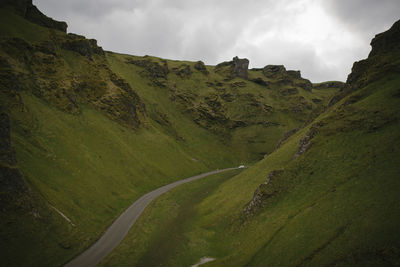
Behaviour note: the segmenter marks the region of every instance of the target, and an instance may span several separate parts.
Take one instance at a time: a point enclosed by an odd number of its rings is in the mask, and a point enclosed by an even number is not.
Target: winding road
[[[151,202],[153,200],[162,194],[182,184],[190,182],[211,175],[239,168],[228,168],[226,169],[217,170],[201,174],[181,180],[175,182],[161,187],[150,192],[144,195],[137,200],[120,215],[112,224],[100,238],[100,239],[85,251],[65,265],[65,267],[87,267],[94,266],[100,262],[105,257],[121,242],[144,210]]]

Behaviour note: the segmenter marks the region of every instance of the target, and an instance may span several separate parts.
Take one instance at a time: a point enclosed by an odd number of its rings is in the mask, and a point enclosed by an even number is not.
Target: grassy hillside
[[[21,6],[9,1],[2,3],[0,10],[0,36],[1,134],[4,147],[1,151],[1,239],[2,263],[9,265],[60,265],[93,243],[114,219],[132,202],[144,193],[164,184],[202,172],[218,168],[229,167],[257,160],[272,150],[283,133],[304,123],[313,111],[317,113],[326,106],[328,98],[337,91],[336,87],[310,92],[294,84],[310,83],[298,76],[291,78],[284,71],[274,78],[258,77],[260,71],[249,71],[249,80],[232,75],[229,63],[220,69],[197,62],[167,61],[151,57],[138,57],[105,52],[92,40],[60,30],[65,24],[54,21],[37,12],[28,18],[26,10],[34,10],[29,1],[20,1]],[[294,85],[289,96],[279,90]],[[284,85],[278,82],[284,78]],[[21,257],[21,250],[27,256]]]
[[[301,126],[323,110],[327,106],[329,98],[339,90],[340,82],[329,87],[312,89],[313,85],[307,80],[301,78],[299,73],[295,75],[283,68],[280,72],[273,72],[266,67],[262,70],[248,70],[248,79],[240,78],[231,73],[229,68],[222,72],[218,66],[206,66],[201,62],[188,62],[165,60],[148,56],[140,57],[111,53],[107,52],[107,58],[112,70],[120,75],[133,86],[145,103],[150,117],[159,122],[166,117],[171,124],[159,123],[166,131],[170,131],[171,126],[176,129],[175,134],[183,134],[189,123],[185,118],[215,134],[245,162],[253,162],[262,158],[267,154],[273,151],[277,143],[285,132]]]
[[[163,250],[163,265],[176,266],[195,264],[204,256],[216,258],[206,266],[398,266],[400,261],[400,234],[398,227],[400,220],[399,196],[400,182],[400,85],[399,70],[400,62],[399,21],[390,30],[377,36],[372,43],[373,49],[368,59],[356,63],[344,89],[337,96],[334,104],[311,123],[285,140],[277,150],[247,170],[222,183],[218,188],[199,202],[194,203],[192,213],[195,220],[185,220],[181,229],[169,233],[173,240],[170,250]],[[135,229],[131,231],[126,240],[101,263],[105,266],[137,264],[144,267],[158,258],[148,258],[148,251],[139,252],[131,245],[143,239],[146,246],[162,248],[166,237],[159,234],[164,226],[158,223],[158,217],[164,210],[173,214],[184,214],[188,212],[182,199],[188,202],[195,200],[196,184],[183,188],[178,188],[158,200],[148,209]],[[179,224],[179,215],[169,219],[169,223]]]
[[[145,192],[170,182],[212,169],[238,165],[240,160],[212,134],[188,120],[185,132],[178,139],[172,126],[166,132],[158,127],[152,118],[147,116],[145,105],[129,85],[109,69],[106,59],[97,46],[82,37],[68,36],[61,32],[42,28],[14,14],[10,8],[1,9],[3,19],[9,19],[7,23],[1,23],[1,112],[7,119],[2,122],[2,128],[10,130],[3,135],[11,140],[12,148],[2,152],[1,195],[2,199],[1,220],[1,247],[2,263],[9,266],[44,265],[60,265],[95,241],[106,228],[128,205]],[[19,191],[14,193],[18,180],[8,174],[16,169],[26,185]],[[56,210],[60,211],[70,219],[71,223],[64,219]],[[11,163],[2,159],[13,158],[17,159]],[[31,36],[25,32],[38,33]],[[65,44],[76,43],[70,46]],[[21,257],[22,250],[25,256]]]
[[[400,221],[399,199],[400,155],[399,100],[400,74],[399,23],[373,40],[370,57],[355,64],[346,84],[333,81],[315,84],[301,77],[300,72],[288,70],[279,65],[268,65],[261,69],[247,69],[248,60],[238,58],[213,66],[206,66],[201,62],[176,61],[147,56],[141,57],[104,51],[95,40],[63,32],[64,23],[54,21],[40,13],[28,16],[9,1],[0,4],[0,171],[0,243],[2,264],[6,266],[59,266],[89,247],[123,210],[144,193],[167,183],[213,169],[236,166],[240,164],[253,165],[245,171],[222,174],[176,188],[151,205],[126,239],[102,264],[110,266],[135,264],[145,266],[161,264],[176,266],[195,264],[203,256],[216,258],[209,266],[378,265],[399,265],[400,250],[398,225]]]

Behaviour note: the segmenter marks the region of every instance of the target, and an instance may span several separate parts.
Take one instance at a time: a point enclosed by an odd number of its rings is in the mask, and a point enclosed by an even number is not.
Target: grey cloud
[[[400,4],[399,0],[325,0],[324,6],[328,12],[337,17],[342,22],[347,24],[347,26],[353,28],[355,33],[362,35],[365,39],[366,35],[370,38],[371,33],[378,33],[387,29],[396,21],[400,18]]]
[[[211,65],[230,59],[236,55],[249,58],[251,67],[259,67],[269,64],[284,64],[289,68],[301,70],[304,76],[314,81],[330,80],[334,79],[345,80],[353,62],[366,56],[369,50],[369,41],[374,35],[386,29],[396,20],[400,10],[399,0],[301,0],[297,1],[287,0],[274,1],[248,0],[150,0],[70,0],[66,1],[38,0],[33,2],[46,14],[56,19],[68,21],[70,31],[95,39],[107,50],[137,55],[152,55],[171,59],[194,60],[202,60]],[[337,40],[322,41],[314,37],[325,33],[324,24],[314,33],[307,32],[307,24],[302,28],[297,25],[298,19],[311,6],[322,7],[327,18],[331,18],[337,24],[329,29],[335,31],[334,36]],[[306,36],[292,36],[304,31]],[[341,40],[341,30],[348,37]],[[309,14],[310,18],[314,18],[313,14]]]
[[[61,18],[68,17],[72,14],[76,16],[79,15],[86,17],[90,17],[96,19],[116,10],[131,10],[137,8],[146,8],[151,1],[141,0],[93,0],[84,1],[78,0],[57,1],[51,0],[38,0],[33,2],[40,9],[46,13],[56,17],[60,19]]]

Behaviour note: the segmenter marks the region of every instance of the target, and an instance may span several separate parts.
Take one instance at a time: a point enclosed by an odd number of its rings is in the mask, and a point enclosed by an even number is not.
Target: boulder
[[[197,61],[194,66],[195,69],[201,72],[205,75],[208,75],[209,74],[208,70],[207,70],[205,65],[204,62],[201,61]]]
[[[220,74],[225,76],[229,79],[234,79],[232,78],[239,77],[245,79],[249,78],[248,77],[248,70],[249,60],[245,58],[244,59],[240,59],[236,56],[237,57],[234,57],[232,61],[227,62],[223,62],[219,64],[215,67],[215,71]]]
[[[232,70],[234,75],[238,77],[240,77],[246,79],[248,78],[248,70],[249,60],[245,58],[243,59],[239,59],[237,56],[233,58]]]

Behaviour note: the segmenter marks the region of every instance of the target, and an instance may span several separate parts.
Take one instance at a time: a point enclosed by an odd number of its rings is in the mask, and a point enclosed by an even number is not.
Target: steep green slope
[[[182,230],[175,233],[181,237],[173,242],[173,248],[163,255],[163,263],[168,266],[194,265],[203,256],[217,258],[207,266],[360,266],[398,266],[400,261],[400,234],[398,227],[400,220],[399,196],[400,182],[400,41],[400,22],[396,22],[390,30],[377,36],[372,43],[373,48],[368,59],[356,63],[343,91],[332,100],[332,106],[308,125],[280,143],[280,147],[264,159],[247,170],[223,183],[213,193],[194,205],[193,211],[196,221],[186,221]],[[179,207],[183,197],[190,199],[195,189],[178,189],[157,201],[146,211],[146,215],[120,246],[102,264],[106,266],[136,264],[144,266],[151,261],[147,254],[133,253],[129,244],[133,244],[138,240],[144,240],[153,247],[162,246],[164,239],[157,234],[163,229],[157,219],[162,210],[176,214],[186,211]],[[169,223],[180,223],[174,217]],[[148,229],[147,224],[155,225],[153,229]]]
[[[65,33],[67,24],[53,20],[40,13],[30,0],[0,2],[0,114],[2,145],[0,153],[1,240],[0,244],[2,264],[22,266],[61,265],[93,243],[123,209],[145,192],[170,182],[212,169],[228,167],[258,160],[273,151],[278,141],[286,131],[300,127],[327,108],[329,98],[343,86],[340,82],[326,86],[314,85],[301,77],[299,72],[285,70],[283,66],[267,66],[263,69],[247,70],[248,60],[235,58],[215,66],[206,66],[201,62],[187,62],[167,60],[151,57],[139,57],[106,52],[94,41],[78,35]]]
[[[8,138],[12,146],[2,152],[1,171],[1,245],[2,265],[60,265],[89,245],[98,237],[123,209],[142,194],[161,185],[205,171],[239,164],[239,159],[211,133],[191,122],[186,133],[193,138],[179,139],[153,126],[155,122],[147,116],[144,104],[129,85],[110,70],[103,52],[94,42],[81,37],[43,28],[27,21],[12,12],[11,7],[1,9],[3,19],[10,19],[1,26],[1,98],[2,130],[2,138]],[[64,219],[57,210],[66,215],[72,223]]]
[[[118,73],[134,87],[147,106],[150,117],[159,123],[167,132],[172,126],[176,129],[175,134],[180,135],[180,131],[185,131],[188,123],[185,118],[214,133],[227,145],[245,162],[253,162],[262,158],[273,150],[279,140],[285,132],[299,127],[321,112],[327,106],[329,98],[343,85],[339,82],[327,87],[317,87],[313,90],[313,85],[307,80],[300,77],[300,72],[288,71],[282,66],[273,66],[269,65],[262,69],[247,70],[247,65],[243,66],[247,78],[240,77],[231,67],[237,61],[241,62],[246,59],[237,59],[214,66],[206,66],[201,62],[186,62],[166,60],[147,56],[141,57],[111,53],[107,53],[107,58],[111,65],[112,70]],[[163,122],[163,117],[167,119],[172,125]]]

